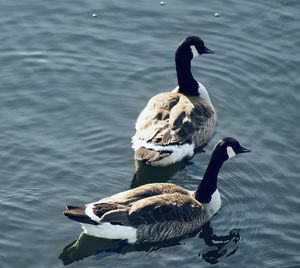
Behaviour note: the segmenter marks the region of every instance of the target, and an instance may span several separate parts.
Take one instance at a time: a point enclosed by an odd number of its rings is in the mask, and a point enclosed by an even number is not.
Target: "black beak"
[[[251,149],[244,147],[240,145],[239,152],[237,153],[244,153],[251,152]]]
[[[202,54],[214,54],[215,52],[213,50],[209,49],[206,47],[204,47],[204,52],[203,50]]]

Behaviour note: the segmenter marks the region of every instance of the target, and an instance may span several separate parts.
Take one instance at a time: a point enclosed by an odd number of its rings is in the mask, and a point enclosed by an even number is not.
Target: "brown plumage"
[[[144,161],[148,164],[163,159],[163,158],[171,155],[171,152],[165,151],[156,151],[151,149],[147,149],[147,148],[142,147],[136,151],[134,156],[136,160],[143,161]]]
[[[182,144],[194,142],[196,147],[206,142],[207,136],[211,137],[213,135],[212,131],[206,133],[205,128],[209,126],[215,125],[215,119],[216,115],[214,109],[209,101],[203,98],[196,96],[188,96],[175,92],[165,92],[155,96],[150,100],[142,114],[144,119],[137,126],[135,138],[157,145],[182,145]],[[195,135],[196,132],[200,135]]]

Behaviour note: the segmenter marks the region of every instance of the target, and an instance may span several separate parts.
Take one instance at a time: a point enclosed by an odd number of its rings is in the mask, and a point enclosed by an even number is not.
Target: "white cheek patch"
[[[228,159],[229,159],[235,156],[236,156],[236,154],[231,146],[229,146],[227,147],[227,151]]]
[[[193,58],[194,58],[198,56],[199,56],[199,54],[197,50],[193,44],[191,47],[191,48],[193,56]]]

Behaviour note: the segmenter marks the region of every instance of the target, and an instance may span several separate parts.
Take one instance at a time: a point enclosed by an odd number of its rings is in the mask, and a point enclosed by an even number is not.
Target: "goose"
[[[134,158],[153,166],[164,166],[172,164],[182,160],[191,158],[196,150],[199,151],[212,139],[216,128],[217,120],[217,116],[206,89],[201,83],[196,81],[191,72],[191,60],[195,57],[202,54],[212,54],[215,52],[207,48],[199,37],[195,36],[189,36],[182,41],[177,48],[175,53],[175,57],[178,85],[172,92],[163,92],[151,98],[146,106],[138,117],[135,126],[136,132],[132,139],[132,147],[134,150]]]
[[[181,237],[198,229],[214,215],[220,208],[221,204],[221,200],[217,185],[218,174],[223,162],[241,153],[250,152],[250,149],[244,147],[234,138],[228,137],[219,141],[214,148],[207,168],[203,178],[195,191],[190,191],[171,183],[154,183],[146,184],[130,190],[125,191],[86,205],[85,207],[67,206],[67,209],[63,212],[65,216],[82,224],[84,232],[89,235],[110,239],[120,239],[127,240],[128,243],[155,242]]]

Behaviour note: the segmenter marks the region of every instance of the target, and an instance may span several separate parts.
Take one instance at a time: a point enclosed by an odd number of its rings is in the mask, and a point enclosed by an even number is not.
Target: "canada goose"
[[[233,138],[224,138],[217,143],[214,148],[207,168],[203,178],[195,192],[190,191],[171,183],[154,183],[148,184],[129,190],[114,195],[89,204],[84,207],[67,206],[67,210],[64,211],[64,215],[71,219],[81,223],[86,234],[111,239],[127,239],[128,243],[143,242],[154,242],[183,236],[196,230],[219,210],[221,205],[221,201],[217,185],[217,180],[218,174],[223,162],[240,153],[250,152],[250,150],[241,146],[237,140]]]
[[[206,89],[201,83],[196,81],[191,72],[191,60],[195,57],[202,54],[211,54],[215,52],[207,48],[199,37],[191,36],[184,39],[179,45],[175,53],[175,57],[178,85],[172,92],[165,92],[152,97],[144,109],[140,114],[135,124],[136,132],[132,139],[132,147],[135,152],[134,156],[136,160],[140,160],[150,165],[157,166],[164,166],[172,164],[183,159],[192,157],[196,149],[202,149],[212,138],[214,134],[217,122],[217,116]]]

